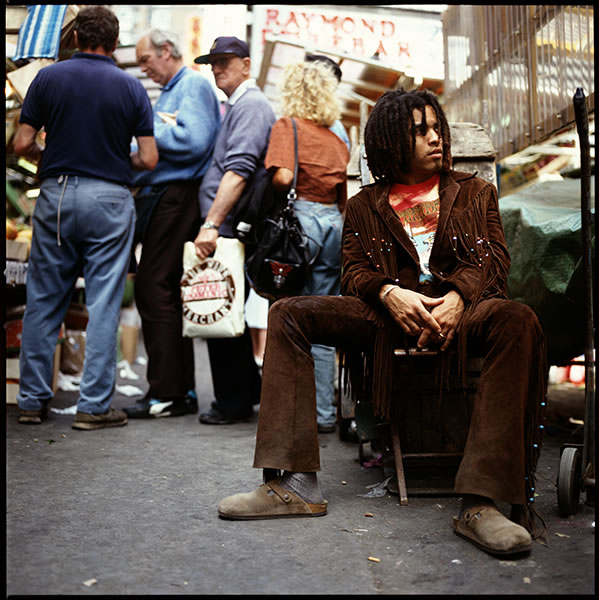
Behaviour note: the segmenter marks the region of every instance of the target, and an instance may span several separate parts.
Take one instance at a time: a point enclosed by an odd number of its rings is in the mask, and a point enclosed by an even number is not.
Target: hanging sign
[[[253,27],[252,52],[261,54],[267,36],[302,44],[307,47],[314,47],[358,58],[376,58],[398,70],[417,69],[423,77],[443,79],[443,43],[441,14],[407,11],[403,14],[360,11],[349,11],[340,5],[339,10],[319,9],[312,6],[284,5],[255,5],[253,9]]]

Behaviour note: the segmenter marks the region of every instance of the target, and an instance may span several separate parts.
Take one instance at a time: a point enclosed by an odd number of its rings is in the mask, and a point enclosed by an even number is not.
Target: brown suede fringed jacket
[[[394,284],[431,296],[440,296],[453,289],[459,292],[465,303],[464,317],[482,298],[498,297],[506,298],[506,282],[510,261],[499,213],[496,188],[484,180],[468,173],[451,171],[442,173],[439,186],[440,210],[438,226],[430,257],[429,269],[438,280],[438,285],[419,286],[420,265],[418,254],[388,200],[391,185],[378,183],[366,186],[348,201],[344,225],[343,248],[342,294],[357,296],[376,309],[389,325],[378,329],[371,366],[361,365],[371,375],[366,377],[371,385],[373,407],[377,415],[384,418],[389,417],[393,349],[407,343],[405,336],[379,301],[380,288],[385,284]],[[465,336],[460,336],[458,329],[460,363],[465,364]],[[350,370],[356,364],[350,359]]]

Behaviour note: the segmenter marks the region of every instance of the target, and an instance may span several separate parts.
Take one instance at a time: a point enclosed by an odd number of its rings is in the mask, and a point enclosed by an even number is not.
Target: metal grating
[[[594,8],[588,5],[452,5],[442,14],[444,37],[445,74],[444,104],[450,121],[478,121],[489,130],[500,159],[547,139],[574,122],[572,98],[577,88],[582,87],[589,103],[589,113],[594,112]]]

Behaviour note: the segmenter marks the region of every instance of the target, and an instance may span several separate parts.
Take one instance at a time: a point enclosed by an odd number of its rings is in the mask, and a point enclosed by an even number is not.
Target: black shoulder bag
[[[260,222],[270,217],[276,217],[287,203],[287,194],[274,189],[271,176],[265,172],[260,175],[254,175],[247,185],[244,193],[237,204],[233,220],[233,230],[234,236],[246,245],[246,256],[250,256],[255,249],[257,240],[256,231]]]
[[[251,285],[258,294],[273,301],[282,297],[299,295],[310,275],[311,264],[308,239],[299,221],[294,213],[293,206],[296,197],[296,188],[298,169],[298,146],[296,122],[291,118],[294,131],[295,164],[293,182],[287,194],[287,203],[275,217],[268,217],[254,225],[256,244],[255,249],[245,263],[246,275]]]

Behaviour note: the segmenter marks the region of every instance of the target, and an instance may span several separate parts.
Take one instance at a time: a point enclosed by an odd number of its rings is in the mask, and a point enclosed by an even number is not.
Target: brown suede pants
[[[527,454],[525,428],[527,414],[530,428],[531,403],[544,402],[546,386],[545,362],[538,349],[544,348],[542,329],[534,312],[523,304],[501,299],[482,300],[471,314],[466,325],[468,348],[484,358],[480,381],[463,459],[455,481],[455,493],[481,495],[503,502],[522,505],[526,503],[525,483]],[[313,361],[310,350],[313,343],[366,351],[373,346],[377,328],[384,325],[377,312],[358,298],[323,296],[286,298],[278,301],[270,308],[254,466],[298,472],[312,472],[320,470]],[[528,472],[536,467],[528,464]]]

